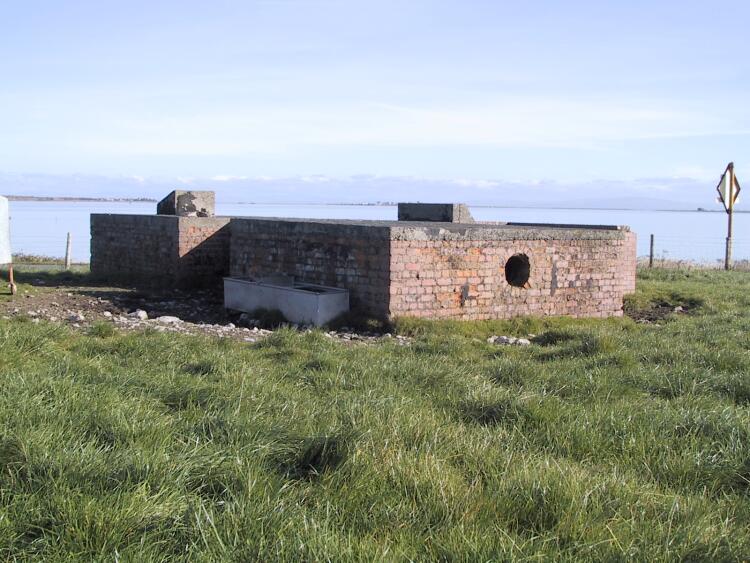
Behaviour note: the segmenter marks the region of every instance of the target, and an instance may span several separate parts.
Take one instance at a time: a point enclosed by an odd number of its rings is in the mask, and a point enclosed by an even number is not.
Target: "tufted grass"
[[[637,292],[627,303],[635,317],[658,313],[658,322],[639,324],[628,318],[601,320],[535,319],[470,323],[399,321],[396,329],[415,338],[407,348],[386,340],[374,346],[344,346],[317,333],[301,334],[283,329],[255,345],[152,332],[122,333],[96,325],[87,333],[74,333],[58,325],[0,321],[0,558],[45,560],[198,561],[437,560],[744,560],[750,555],[750,275],[718,272],[642,271]],[[491,334],[525,335],[537,333],[534,346],[494,347],[484,340]],[[665,312],[679,305],[687,309],[681,314]]]

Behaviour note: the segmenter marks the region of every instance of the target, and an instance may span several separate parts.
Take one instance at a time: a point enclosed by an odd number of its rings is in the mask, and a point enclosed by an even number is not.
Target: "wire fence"
[[[723,268],[725,264],[726,238],[718,236],[712,237],[702,237],[669,235],[655,235],[649,237],[649,245],[653,236],[653,244],[646,253],[641,252],[642,245],[639,249],[639,259],[641,263],[647,262],[656,267],[678,267]],[[750,269],[750,238],[732,238],[732,267],[736,269]]]
[[[59,266],[63,268],[68,268],[75,266],[88,265],[89,241],[85,241],[85,252],[79,252],[77,256],[73,254],[73,240],[70,232],[59,235],[32,235],[26,234],[19,240],[15,237],[12,242],[14,264],[24,266]]]
[[[640,233],[638,243],[638,258],[640,266],[651,264],[655,267],[715,268],[723,268],[726,248],[726,238],[719,236],[689,236],[656,234],[650,235]],[[66,257],[70,265],[77,266],[88,264],[90,242],[88,236],[69,237],[69,233],[53,234],[27,234],[13,239],[14,263],[20,265],[40,265],[66,267]],[[733,268],[750,270],[750,238],[733,238]],[[653,236],[653,246],[650,245]]]

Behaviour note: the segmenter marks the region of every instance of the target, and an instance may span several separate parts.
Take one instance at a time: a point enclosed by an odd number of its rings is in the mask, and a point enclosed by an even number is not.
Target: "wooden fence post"
[[[654,256],[654,234],[650,234],[650,243],[649,264],[649,268],[653,268]]]
[[[67,232],[67,237],[65,257],[65,269],[69,271],[71,267],[72,253],[72,247],[71,232]]]

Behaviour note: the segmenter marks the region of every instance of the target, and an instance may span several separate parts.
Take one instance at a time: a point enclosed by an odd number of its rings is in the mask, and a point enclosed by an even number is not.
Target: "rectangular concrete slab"
[[[229,309],[251,313],[259,309],[279,310],[289,322],[319,326],[324,325],[340,315],[349,311],[349,292],[344,289],[300,282],[296,282],[292,285],[275,285],[252,280],[237,278],[224,278],[224,306]]]

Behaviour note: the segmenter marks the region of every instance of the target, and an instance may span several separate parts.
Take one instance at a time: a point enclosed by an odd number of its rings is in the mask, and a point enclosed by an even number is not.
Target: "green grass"
[[[395,329],[415,337],[410,347],[386,340],[374,346],[344,346],[317,332],[302,334],[283,329],[254,345],[153,332],[120,334],[96,325],[83,335],[55,325],[0,321],[0,557],[7,559],[148,561],[153,560],[508,560],[744,560],[750,555],[750,275],[741,273],[650,271],[641,273],[637,294],[627,301],[633,314],[661,310],[659,323],[639,324],[628,318],[600,320],[528,319],[471,323],[398,321]],[[533,347],[500,347],[484,342],[489,334],[527,335],[538,334]],[[664,314],[680,304],[688,314]]]
[[[51,266],[56,265],[60,266],[64,265],[64,257],[56,257],[45,255],[22,253],[15,253],[13,256],[13,262],[20,264],[30,265],[30,264]]]
[[[72,265],[70,270],[65,270],[63,265],[58,266],[45,264],[15,264],[14,269],[14,276],[19,292],[32,294],[37,293],[41,290],[46,291],[48,287],[75,286],[90,284],[94,284],[98,282],[91,276],[88,264]],[[6,289],[8,278],[8,268],[3,266],[0,270],[0,301],[9,298],[9,293]],[[43,282],[43,287],[39,287],[38,281]]]

